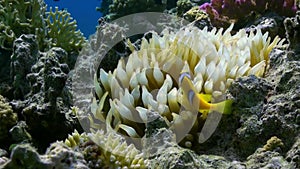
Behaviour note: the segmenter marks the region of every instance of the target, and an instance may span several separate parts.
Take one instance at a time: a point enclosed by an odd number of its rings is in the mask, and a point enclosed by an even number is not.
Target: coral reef
[[[61,142],[55,142],[49,147],[44,155],[40,155],[31,145],[27,144],[22,144],[18,145],[12,150],[11,159],[3,164],[1,168],[8,169],[12,168],[29,169],[51,169],[55,168],[66,169],[70,168],[79,169],[88,169],[88,168],[82,154],[74,151]]]
[[[229,90],[231,94],[232,95],[237,99],[235,100],[239,100],[237,104],[236,102],[236,107],[239,108],[248,108],[253,107],[256,105],[262,105],[265,100],[265,98],[272,87],[272,85],[264,79],[251,75],[251,76],[238,79],[237,81],[233,82],[232,86]],[[240,94],[240,91],[243,91],[243,94]],[[255,113],[254,111],[251,113]]]
[[[99,131],[89,134],[90,139],[94,141],[97,145],[98,149],[98,154],[97,158],[100,163],[96,165],[104,168],[109,167],[118,168],[122,167],[135,168],[146,168],[148,163],[146,159],[143,159],[143,154],[138,151],[133,144],[128,145],[124,139],[114,132],[106,133],[100,130],[97,130]],[[88,147],[84,150],[89,153],[89,147]]]
[[[46,21],[47,25],[47,38],[49,38],[50,43],[50,47],[60,47],[67,51],[68,53],[72,53],[73,52],[78,53],[85,43],[85,39],[83,35],[80,31],[81,30],[77,30],[77,24],[76,22],[70,15],[66,10],[59,11],[57,6],[53,12],[51,7],[50,6],[50,11],[46,13],[47,17]]]
[[[17,39],[15,40],[13,48],[14,48],[13,53],[11,57],[11,67],[10,69],[13,82],[14,98],[17,99],[24,99],[24,98],[30,91],[29,81],[26,78],[27,74],[31,73],[31,68],[37,61],[40,56],[40,54],[38,50],[38,46],[36,38],[36,36],[32,34],[28,34],[30,35],[22,35]]]
[[[209,141],[204,143],[198,151],[202,153],[224,154],[230,158],[236,159],[236,155],[232,156],[234,154],[239,154],[239,158],[244,158],[256,151],[257,147],[262,147],[267,140],[277,141],[274,139],[268,140],[274,136],[280,139],[284,146],[275,147],[275,155],[281,160],[277,163],[287,163],[283,159],[287,151],[294,152],[294,149],[289,150],[293,144],[295,144],[296,137],[299,132],[299,110],[298,106],[299,98],[299,87],[296,85],[299,84],[299,55],[297,51],[297,39],[294,44],[290,48],[291,51],[274,50],[270,55],[270,66],[265,79],[257,78],[253,76],[239,79],[230,86],[229,91],[236,101],[233,105],[234,109],[232,119],[223,118],[219,126],[224,126],[217,130]],[[293,168],[298,163],[292,162],[291,155],[287,154],[289,161],[293,165],[287,168]],[[219,138],[224,138],[218,142],[212,141]],[[211,145],[217,145],[218,148],[211,148]],[[225,147],[232,147],[225,151]],[[259,152],[264,156],[266,152]],[[270,149],[266,144],[264,148]],[[287,29],[287,32],[293,30],[294,29]],[[253,157],[258,158],[255,154]],[[255,166],[256,163],[251,164]]]
[[[72,83],[72,88],[73,104],[78,107],[87,107],[87,109],[82,110],[78,111],[78,110],[75,111],[81,121],[81,112],[89,112],[90,102],[85,99],[91,96],[89,96],[94,87],[93,78],[94,74],[91,74],[92,70],[90,68],[99,66],[93,64],[94,62],[99,63],[102,68],[108,71],[115,68],[121,56],[117,55],[125,51],[125,46],[121,47],[111,42],[119,42],[124,44],[123,40],[125,36],[125,29],[117,24],[113,24],[105,23],[98,28],[96,34],[92,35],[89,41],[77,59],[74,69],[69,73],[73,75],[71,77]],[[83,125],[86,123],[81,123],[84,129],[89,129],[89,125]],[[103,63],[100,59],[104,59]],[[95,56],[101,56],[98,58]]]
[[[11,134],[12,140],[16,143],[29,143],[33,140],[32,139],[31,135],[27,132],[28,128],[28,126],[27,126],[25,121],[19,121],[18,123],[9,130],[10,136]]]
[[[254,30],[258,28],[262,30],[262,32],[269,32],[270,37],[274,38],[276,36],[280,36],[281,38],[285,38],[285,32],[286,32],[283,25],[285,17],[286,16],[281,16],[275,13],[274,13],[270,12],[272,13],[267,13],[263,15],[258,16],[252,21],[245,20],[244,23],[239,24],[239,28],[237,28],[235,29],[244,28],[249,32],[249,31],[254,29]]]
[[[56,9],[55,11],[46,12],[46,6],[43,0],[2,0],[0,3],[0,56],[1,54],[0,61],[1,66],[0,75],[0,93],[13,100],[11,93],[13,90],[17,96],[15,99],[22,99],[28,90],[28,85],[22,86],[24,84],[21,80],[22,78],[26,81],[24,77],[30,68],[36,56],[35,53],[29,53],[37,49],[41,51],[46,51],[55,46],[64,48],[68,53],[68,65],[72,68],[79,52],[85,43],[85,39],[83,35],[80,31],[76,31],[77,27],[76,23],[67,11],[60,11]],[[26,53],[24,50],[22,55],[16,56],[14,53],[13,60],[17,64],[23,60],[30,59],[30,63],[26,65],[22,63],[24,67],[24,72],[20,69],[20,77],[15,77],[16,79],[15,84],[12,86],[16,89],[11,89],[11,79],[9,79],[9,73],[10,57],[13,52],[21,52],[12,50],[20,50],[21,45],[19,39],[13,47],[14,41],[18,38],[25,38],[19,36],[26,34],[31,34],[35,35],[36,42],[30,44],[38,46],[32,46],[32,51],[30,50]],[[29,42],[30,38],[26,40]],[[23,59],[18,57],[24,57]]]
[[[177,16],[178,16],[182,17],[184,13],[185,13],[193,7],[201,5],[206,2],[209,2],[209,0],[179,0],[176,2]]]
[[[34,143],[36,143],[39,148],[45,148],[50,143],[56,140],[65,138],[67,134],[72,132],[77,122],[75,115],[69,112],[70,102],[71,99],[68,93],[68,88],[65,87],[69,71],[68,65],[66,63],[68,54],[63,49],[59,48],[52,48],[46,53],[39,52],[38,61],[31,67],[31,71],[26,76],[29,83],[30,92],[26,96],[23,101],[17,100],[12,103],[14,109],[18,111],[25,120],[28,127],[28,131],[32,137]],[[25,45],[23,49],[26,51],[30,50],[30,45]],[[62,127],[65,130],[61,130]]]
[[[68,146],[72,148],[76,147],[77,146],[87,140],[88,137],[84,134],[86,133],[81,134],[80,135],[76,129],[75,130],[70,136],[70,133],[64,143]]]
[[[189,0],[178,0],[176,5],[177,5],[176,7],[177,11],[177,15],[181,17],[183,16],[183,14],[189,10],[194,6],[196,6],[196,4],[194,4]]]
[[[253,153],[256,149],[264,144],[266,140],[262,139],[260,135],[260,124],[258,119],[262,112],[262,109],[265,99],[272,88],[272,85],[264,79],[251,75],[247,77],[242,77],[237,79],[233,82],[229,88],[229,93],[233,97],[235,101],[232,106],[234,111],[230,117],[223,116],[220,122],[219,126],[211,138],[204,143],[199,146],[196,151],[200,153],[216,154],[228,157],[230,159],[238,160],[237,159],[243,160],[249,155]],[[235,156],[238,154],[238,157]]]
[[[266,151],[271,151],[275,150],[275,152],[278,147],[280,149],[284,147],[284,145],[281,140],[282,139],[277,138],[279,137],[274,136],[272,137],[268,140],[266,145],[263,146],[263,150]]]
[[[180,131],[182,127],[185,123],[183,119],[189,119],[191,115],[190,111],[180,109],[180,106],[186,106],[184,98],[182,99],[182,89],[177,80],[182,72],[188,72],[193,77],[192,82],[195,87],[196,92],[210,94],[216,99],[226,91],[226,90],[236,78],[249,75],[263,76],[269,61],[268,56],[273,47],[282,45],[278,38],[272,42],[267,38],[267,34],[262,34],[259,30],[255,33],[246,34],[245,30],[240,31],[234,35],[230,34],[232,27],[223,33],[221,28],[218,32],[215,28],[211,31],[203,30],[193,27],[188,27],[173,34],[167,32],[161,37],[154,33],[149,41],[144,38],[142,41],[140,51],[135,51],[128,57],[127,62],[121,58],[116,69],[112,72],[105,72],[102,68],[100,71],[100,83],[96,82],[96,91],[99,102],[94,101],[92,105],[91,123],[91,127],[97,129],[99,124],[94,122],[97,121],[111,125],[112,128],[117,130],[122,133],[131,137],[143,137],[145,126],[140,124],[146,121],[148,112],[157,112],[164,117],[168,124],[175,132]],[[198,140],[197,133],[201,131],[203,121],[206,117],[204,112],[204,116],[199,115],[195,123],[194,140]],[[104,104],[109,103],[109,108],[104,108]],[[186,145],[191,146],[189,141]]]
[[[270,55],[270,67],[264,79],[253,76],[239,78],[229,87],[229,92],[235,100],[233,104],[233,114],[229,117],[223,116],[220,122],[219,126],[209,140],[199,146],[195,146],[194,150],[199,154],[214,154],[222,156],[228,159],[242,161],[239,165],[247,166],[245,168],[258,168],[267,167],[274,168],[276,166],[280,166],[284,168],[296,168],[292,166],[297,166],[297,156],[292,160],[297,150],[297,141],[299,130],[299,110],[298,106],[299,98],[299,87],[296,85],[299,84],[299,61],[298,57],[295,53],[279,50],[274,50]]]
[[[190,22],[193,22],[195,26],[199,28],[200,29],[204,29],[205,27],[209,27],[206,29],[211,30],[213,26],[211,24],[210,20],[208,16],[205,12],[201,10],[196,6],[192,8],[185,13],[183,15],[184,19],[185,19]]]
[[[195,154],[195,152],[181,147],[176,144],[174,136],[172,132],[166,128],[162,127],[149,135],[147,138],[144,138],[144,156],[148,157],[147,168],[216,168],[231,168],[229,167],[238,168],[248,168],[271,167],[279,166],[287,168],[292,168],[290,164],[284,159],[282,155],[277,152],[270,151],[266,151],[266,149],[258,149],[255,153],[248,157],[247,161],[243,162],[233,161],[232,163],[221,156],[209,155],[200,155]],[[106,167],[120,166],[120,162],[114,163],[114,161],[108,161],[108,158],[102,158],[106,156],[103,153],[103,147],[91,142],[87,142],[80,145],[82,150],[85,155],[85,159],[90,162],[88,167],[95,168],[102,168],[105,163],[110,165]],[[111,134],[105,134],[105,136],[99,134],[96,139],[102,142],[106,141],[105,137],[112,138]],[[110,151],[111,153],[107,152],[108,148],[104,153],[110,157],[115,153],[121,151],[115,149]],[[264,158],[264,162],[257,162],[263,158]],[[125,150],[126,149],[124,144],[118,144],[124,146]],[[107,141],[105,145],[110,145]],[[92,134],[95,138],[96,135]],[[115,160],[115,157],[111,158]]]
[[[130,14],[141,12],[162,12],[165,10],[171,10],[175,8],[176,6],[177,0],[150,0],[146,1],[138,0],[104,0],[101,2],[101,6],[96,8],[96,10],[101,12],[105,18],[106,17],[107,17],[113,20],[113,19]]]
[[[290,162],[293,168],[299,168],[300,166],[300,141],[299,136],[296,141],[292,147],[287,153],[286,158],[287,161]]]
[[[0,93],[6,97],[12,99],[11,91],[11,87],[9,74],[10,58],[13,48],[13,44],[14,40],[23,34],[35,34],[38,40],[38,44],[42,49],[45,45],[45,38],[46,32],[44,19],[44,15],[46,8],[45,3],[41,0],[1,0],[0,3],[0,66],[0,83],[1,81],[0,89]]]
[[[246,168],[283,168],[287,168],[292,169],[292,167],[279,153],[271,151],[261,151],[259,148],[256,152],[247,158],[247,162],[245,162]]]
[[[285,144],[289,146],[295,141],[291,139],[297,133],[299,133],[299,109],[298,104],[300,96],[299,94],[300,90],[298,85],[296,85],[300,83],[300,76],[299,72],[300,68],[299,63],[299,54],[292,52],[284,52],[276,51],[271,55],[270,72],[271,72],[268,76],[268,80],[272,82],[275,86],[272,96],[267,99],[267,103],[263,110],[264,110],[265,114],[261,118],[264,129],[263,131],[267,133],[276,133],[278,137],[282,139]],[[280,128],[276,127],[276,125],[278,122],[282,123]],[[281,63],[275,67],[275,63]]]
[[[73,149],[73,150],[81,152],[84,156],[84,158],[88,163],[88,167],[93,168],[127,168],[125,167],[132,168],[147,168],[148,162],[146,159],[143,159],[143,154],[138,150],[137,150],[133,144],[127,144],[125,140],[116,133],[106,133],[106,134],[102,131],[92,132],[88,134],[85,133],[79,134],[76,130],[65,140],[65,144]]]
[[[246,161],[242,162],[236,161],[230,161],[222,156],[212,155],[206,155],[207,153],[200,155],[195,154],[195,151],[188,150],[178,146],[175,141],[173,137],[174,137],[171,131],[164,128],[160,129],[156,132],[152,133],[151,137],[146,138],[146,152],[150,152],[153,156],[150,156],[150,163],[149,168],[200,168],[259,168],[266,167],[275,168],[279,166],[285,168],[293,168],[284,158],[280,153],[274,152],[270,149],[261,148],[249,156]],[[272,147],[275,151],[277,147],[281,147],[282,143],[277,137],[272,137],[267,143],[264,147]],[[258,162],[263,158],[263,162]],[[156,150],[155,154],[152,150]],[[154,156],[156,158],[151,158]]]
[[[45,26],[44,17],[46,8],[45,4],[43,0],[2,0],[0,3],[1,10],[0,11],[0,30],[1,34],[0,39],[0,46],[4,49],[11,50],[14,40],[23,34],[36,34],[39,40],[39,45],[43,47],[43,40],[45,37],[46,32],[45,31]]]
[[[52,164],[52,166],[55,166],[55,168],[60,168],[65,169],[69,168],[80,169],[88,169],[86,161],[85,162],[83,154],[80,153],[73,150],[61,142],[54,142],[56,143],[52,143],[50,147],[49,146],[44,156],[44,158],[47,158],[51,160]]]
[[[287,18],[284,22],[284,26],[285,26],[287,38],[289,42],[289,47],[292,49],[298,54],[300,53],[299,49],[300,47],[299,48],[300,41],[299,43],[300,31],[300,11],[297,11],[297,13],[295,17],[291,18]]]
[[[49,12],[46,12],[46,6],[43,0],[23,0],[19,1],[15,0],[3,0],[0,4],[1,8],[0,13],[0,32],[2,32],[0,38],[0,48],[7,50],[11,50],[14,40],[23,34],[35,34],[38,42],[39,49],[43,51],[51,48],[52,47],[60,47],[64,48],[68,52],[73,52],[78,53],[84,44],[85,40],[83,35],[80,31],[76,31],[77,27],[76,22],[70,17],[70,13],[64,10],[60,11],[57,9],[53,12],[51,8]]]
[[[60,48],[53,48],[44,55],[39,60],[32,68],[32,73],[28,74],[27,76],[30,82],[32,90],[31,91],[32,96],[27,102],[27,106],[23,110],[23,114],[26,122],[34,138],[38,138],[41,137],[41,133],[45,133],[44,139],[49,141],[53,141],[58,139],[62,139],[69,133],[74,129],[73,126],[76,121],[77,120],[72,118],[72,114],[68,114],[68,109],[70,103],[66,102],[66,96],[64,96],[64,87],[67,79],[67,75],[69,71],[68,65],[66,64],[67,54],[65,51]],[[40,123],[35,122],[38,117]],[[64,131],[60,130],[60,128],[64,128]]]
[[[5,99],[4,97],[0,95],[0,125],[1,123],[0,132],[0,140],[1,148],[8,148],[3,146],[5,146],[8,144],[9,138],[9,134],[8,134],[11,127],[13,126],[17,123],[18,117],[17,119],[17,114],[13,112],[12,108],[9,104]]]
[[[100,7],[98,7],[95,9],[103,14],[103,16],[104,16],[108,14],[109,14],[109,7],[113,2],[113,0],[102,0]]]
[[[28,144],[20,144],[13,148],[12,153],[10,159],[0,167],[4,169],[17,168],[26,168],[31,169],[35,168],[40,169],[44,168],[47,169],[51,167],[50,163],[47,161],[43,161],[39,156],[39,155],[35,149]]]
[[[300,119],[299,104],[300,96],[299,11],[294,18],[285,19],[286,36],[289,43],[289,49],[282,39],[274,36],[284,28],[280,23],[284,18],[295,14],[295,7],[292,0],[269,1],[227,1],[213,0],[206,9],[216,10],[220,16],[214,22],[230,28],[211,28],[210,19],[198,6],[186,11],[193,4],[199,5],[205,1],[193,0],[165,1],[117,0],[106,0],[110,6],[108,14],[112,19],[137,11],[161,11],[177,3],[180,14],[195,23],[180,29],[166,29],[160,34],[153,31],[147,33],[140,39],[136,36],[127,41],[127,28],[104,22],[99,26],[96,34],[91,37],[90,42],[86,44],[80,32],[76,30],[76,23],[66,11],[52,10],[46,13],[43,1],[33,0],[1,0],[0,5],[0,36],[0,54],[1,66],[11,62],[11,79],[13,83],[8,82],[2,83],[9,75],[2,76],[9,68],[1,70],[1,84],[0,93],[5,93],[4,97],[0,96],[0,168],[32,168],[36,169],[71,168],[205,168],[283,168],[292,169],[300,167],[299,142]],[[211,108],[219,103],[231,103],[223,109],[231,108],[228,112]],[[84,44],[86,45],[74,70],[72,64]],[[213,132],[205,130],[205,125],[210,122],[217,123]],[[235,12],[239,15],[231,15],[233,7],[238,7]],[[174,24],[172,19],[160,23]],[[233,26],[230,19],[240,25]],[[12,86],[4,90],[6,84]],[[196,101],[203,101],[200,106]],[[246,25],[246,29],[238,29]],[[79,118],[82,126],[77,123]],[[214,111],[208,110],[207,105]],[[11,59],[8,57],[12,51]],[[135,28],[140,28],[136,23]],[[83,133],[81,127],[85,129]]]
[[[297,133],[299,133],[299,120],[297,121],[299,115],[297,115],[299,110],[296,105],[299,100],[299,89],[298,85],[300,80],[299,73],[299,62],[295,60],[298,56],[293,53],[276,50],[271,53],[270,70],[266,77],[267,83],[263,81],[254,85],[260,88],[249,88],[245,85],[244,90],[237,89],[238,85],[233,84],[230,91],[237,100],[243,100],[247,102],[240,101],[236,103],[238,108],[236,111],[240,116],[241,127],[237,129],[237,138],[236,143],[240,149],[243,149],[243,153],[254,151],[257,147],[274,135],[281,139],[285,146],[281,148],[285,153],[290,146],[294,143],[294,139]],[[250,89],[249,93],[246,89],[246,88]],[[239,90],[239,93],[235,91]],[[254,101],[253,98],[257,98]],[[253,99],[252,103],[250,99]]]
[[[142,12],[163,12],[166,7],[167,4],[162,2],[164,2],[165,1],[150,0],[144,1],[146,0],[113,0],[111,5],[109,5],[109,15],[106,16],[111,20],[112,20],[131,14]]]
[[[219,27],[227,27],[234,22],[238,25],[240,21],[241,22],[255,20],[256,15],[262,15],[269,12],[274,12],[282,16],[288,16],[286,17],[294,16],[297,9],[296,4],[294,0],[282,0],[278,1],[262,0],[257,0],[253,1],[249,0],[238,1],[228,0],[224,1],[220,0],[211,0],[211,3],[205,3],[199,7],[208,13],[211,19],[212,25]]]
[[[127,49],[126,51],[126,46],[123,40],[124,40],[125,36],[125,28],[122,27],[116,24],[103,23],[105,24],[101,25],[97,28],[98,30],[93,38],[92,47],[96,52],[100,52],[102,54],[106,56],[104,57],[103,55],[103,59],[100,64],[100,67],[104,67],[102,68],[108,71],[113,70],[116,66],[117,64],[119,59],[123,56],[125,56],[129,55]],[[110,50],[106,53],[103,53],[104,51],[105,49]],[[111,44],[111,42],[120,42],[117,44]],[[100,49],[103,50],[103,51],[96,51]],[[97,37],[102,37],[104,38],[99,38]]]
[[[211,30],[217,37],[218,41],[213,43],[217,49],[230,53],[241,46],[228,49],[221,48],[223,39],[226,45],[243,44],[237,38],[248,38],[250,52],[248,60],[252,66],[265,61],[263,65],[258,66],[255,70],[260,72],[253,76],[241,78],[225,87],[231,86],[229,92],[235,100],[233,117],[224,117],[219,125],[223,128],[217,130],[209,141],[201,145],[202,149],[196,151],[200,153],[217,154],[234,159],[239,159],[246,162],[231,163],[219,157],[206,156],[202,158],[213,159],[222,166],[245,166],[249,167],[278,166],[291,168],[290,164],[284,158],[283,152],[287,152],[294,142],[294,138],[298,130],[296,119],[296,103],[292,103],[289,107],[276,101],[277,96],[281,98],[297,98],[297,96],[283,96],[282,94],[290,90],[294,93],[299,93],[296,88],[297,80],[297,73],[287,73],[288,72],[298,72],[294,62],[293,66],[279,65],[296,59],[297,55],[290,53],[286,56],[278,50],[272,53],[269,60],[271,49],[279,42],[278,38],[273,44],[267,39],[267,34],[263,35],[259,32],[247,34],[244,29],[234,35]],[[174,87],[179,87],[175,76],[171,74],[172,78],[167,76],[170,71],[162,63],[173,63],[169,56],[177,56],[182,60],[190,61],[179,66],[169,65],[177,68],[177,76],[183,71],[191,71],[192,77],[197,77],[196,67],[201,57],[193,60],[193,55],[213,59],[209,55],[204,55],[199,51],[192,49],[199,44],[189,44],[183,42],[198,42],[187,37],[200,30],[196,29],[179,30],[176,35],[166,32],[161,37],[154,33],[149,40],[143,39],[139,52],[134,51],[125,62],[122,58],[115,70],[107,73],[100,69],[100,83],[96,82],[96,92],[99,102],[95,100],[92,106],[93,118],[91,127],[99,127],[93,120],[97,119],[117,130],[121,133],[131,137],[143,137],[148,128],[132,121],[139,121],[133,118],[140,118],[143,122],[148,118],[145,114],[149,112],[156,112],[163,117],[168,128],[170,124],[169,118],[174,119],[179,116],[172,114],[168,116],[166,106],[176,113],[176,104],[169,104],[173,93],[167,93]],[[204,74],[203,82],[197,90],[201,92],[210,93],[205,84],[209,76]],[[174,158],[173,163],[163,162],[169,167],[176,166],[176,162],[181,161],[180,154]],[[208,30],[204,30],[206,37],[201,38],[201,44],[206,44],[203,39],[214,39]],[[265,155],[265,162],[261,164],[255,164],[261,155]],[[235,75],[234,79],[246,75],[251,75],[251,68],[247,69],[248,74]],[[280,112],[290,112],[289,115],[283,117]],[[226,92],[214,87],[213,91]],[[166,49],[171,49],[170,53],[162,53]],[[251,38],[255,39],[260,42],[249,42]],[[164,154],[160,159],[158,154],[157,160],[164,160]],[[151,92],[157,88],[157,93],[146,94]],[[109,102],[110,109],[103,105]],[[283,105],[278,111],[273,108]],[[280,141],[273,137],[275,132]],[[183,145],[189,147],[188,140]],[[263,147],[263,151],[259,150],[255,151],[259,147]],[[140,116],[135,116],[132,111],[136,112]],[[267,76],[263,79],[255,76]],[[289,58],[284,61],[278,58]],[[192,81],[197,88],[196,80]],[[202,37],[201,32],[196,37]],[[261,42],[258,37],[263,37]],[[230,63],[238,63],[231,60]],[[210,145],[216,145],[217,149]],[[233,41],[229,40],[232,35]],[[221,54],[217,52],[214,56]],[[204,66],[210,63],[205,62]],[[176,152],[173,146],[172,151]],[[172,45],[177,46],[172,49]],[[166,103],[161,102],[166,99]],[[175,102],[180,104],[180,100]],[[168,157],[173,155],[168,153]],[[163,98],[164,94],[168,97]],[[204,49],[208,50],[206,45]],[[241,54],[237,56],[246,56]],[[281,73],[285,71],[286,75]],[[277,45],[281,46],[282,42]],[[282,110],[287,108],[290,110]]]
[[[6,97],[12,96],[11,95],[7,93],[10,93],[11,85],[9,82],[10,82],[10,78],[9,73],[10,75],[10,69],[9,71],[10,64],[9,59],[10,61],[11,52],[1,49],[0,50],[0,76],[0,94]]]
[[[150,159],[148,168],[172,168],[172,169],[185,167],[188,168],[203,168],[206,164],[202,163],[197,154],[191,150],[185,149],[177,145],[176,140],[173,133],[165,128],[161,127],[163,128],[158,129],[144,138],[143,143],[145,155]],[[149,126],[155,127],[154,123]]]

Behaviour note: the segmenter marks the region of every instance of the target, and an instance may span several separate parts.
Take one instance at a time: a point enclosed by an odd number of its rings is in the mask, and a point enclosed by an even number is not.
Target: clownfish
[[[198,93],[193,84],[191,80],[191,76],[188,72],[184,72],[180,74],[179,81],[180,86],[182,90],[183,91],[182,96],[181,104],[188,110],[202,113],[202,118],[205,119],[210,111],[216,111],[223,114],[230,114],[231,110],[232,100],[227,100],[217,103],[210,103],[211,101],[211,97],[213,97],[209,94],[204,94]]]

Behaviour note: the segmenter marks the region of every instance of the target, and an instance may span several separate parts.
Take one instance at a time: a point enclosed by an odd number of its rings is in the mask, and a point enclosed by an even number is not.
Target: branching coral
[[[48,16],[46,20],[47,24],[47,29],[48,31],[47,36],[50,40],[50,46],[57,47],[61,47],[67,51],[68,52],[76,51],[78,52],[82,47],[85,42],[85,40],[82,33],[78,30],[77,31],[77,26],[76,22],[70,15],[66,10],[61,11],[60,12],[56,6],[55,11],[52,11],[52,9],[50,6],[50,11],[46,13]]]
[[[68,52],[78,52],[82,47],[85,42],[84,36],[82,34],[77,28],[76,21],[71,18],[70,14],[66,11],[60,11],[56,8],[54,12],[50,7],[50,12],[46,12],[46,6],[43,0],[2,0],[0,3],[0,29],[1,33],[0,38],[0,44],[1,48],[8,50],[12,50],[13,41],[21,35],[24,34],[35,34],[37,37],[39,48],[40,50],[48,49],[52,47],[60,47],[64,48]]]
[[[294,0],[278,0],[280,1],[272,0],[211,0],[211,3],[206,3],[200,6],[200,8],[206,11],[210,16],[213,26],[227,26],[231,23],[241,21],[245,18],[249,17],[253,12],[261,14],[268,12],[274,12],[280,15],[285,16],[293,16],[296,11],[296,5]]]
[[[178,80],[182,72],[187,72],[191,75],[192,83],[195,87],[198,93],[212,94],[216,98],[224,93],[233,81],[238,77],[250,75],[263,76],[267,68],[269,60],[268,56],[272,49],[277,45],[282,45],[282,41],[277,38],[272,42],[267,33],[263,35],[259,29],[254,33],[247,34],[244,29],[233,35],[230,34],[233,25],[223,33],[223,29],[208,31],[207,29],[201,30],[194,27],[189,27],[182,29],[176,33],[164,32],[162,37],[154,33],[149,41],[143,38],[140,50],[132,53],[127,60],[121,59],[116,69],[112,72],[106,72],[100,69],[100,84],[95,77],[95,87],[99,103],[95,99],[92,106],[92,115],[91,120],[93,128],[97,128],[102,127],[94,121],[100,121],[113,129],[118,131],[131,137],[142,137],[145,133],[145,126],[141,124],[148,120],[148,114],[154,111],[163,116],[169,126],[175,130],[183,127],[184,119],[188,119],[192,113],[181,108],[185,101],[181,94],[182,90]],[[201,128],[204,117],[200,115],[193,126],[197,133]],[[105,107],[108,102],[109,108]]]
[[[43,41],[42,41],[45,37],[46,32],[45,31],[44,15],[46,8],[45,3],[41,0],[0,0],[0,29],[1,33],[0,38],[0,44],[1,48],[11,50],[12,46],[14,40],[24,33],[29,34],[36,34],[40,41],[39,45],[42,46]]]

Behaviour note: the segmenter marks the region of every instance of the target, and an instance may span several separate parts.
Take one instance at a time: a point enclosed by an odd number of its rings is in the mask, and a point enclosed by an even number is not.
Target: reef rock
[[[0,167],[2,167],[4,169],[18,168],[23,169],[27,168],[30,169],[36,168],[37,169],[50,169],[51,167],[51,163],[47,161],[42,160],[41,158],[35,149],[36,148],[34,148],[28,144],[20,144],[22,145],[17,145],[12,151],[10,158],[6,163],[1,166]]]
[[[297,11],[296,16],[291,18],[287,18],[284,22],[284,25],[286,30],[286,34],[289,41],[290,48],[294,50],[298,55],[300,52],[300,40],[299,42],[300,36],[300,11]]]
[[[40,51],[39,53],[36,37],[35,35],[30,34],[28,35],[22,35],[17,39],[14,42],[13,49],[13,53],[11,57],[11,77],[13,80],[14,95],[14,99],[24,99],[24,96],[30,92],[30,87],[29,82],[26,78],[26,75],[31,72],[31,68],[37,61],[40,56]]]
[[[27,126],[25,121],[19,121],[18,123],[9,130],[10,136],[11,134],[12,140],[16,143],[27,143],[31,142],[32,138],[30,134],[27,132],[28,128],[28,126]]]
[[[300,82],[300,63],[299,61],[300,55],[294,51],[298,49],[289,48],[291,51],[286,50],[274,49],[270,55],[269,67],[265,74],[265,78],[261,78],[254,76],[242,77],[233,82],[228,91],[231,96],[234,100],[233,107],[233,112],[230,116],[224,115],[222,118],[217,129],[210,139],[204,143],[195,147],[195,151],[200,154],[213,154],[222,156],[228,159],[242,161],[239,165],[249,168],[273,167],[292,168],[299,167],[297,153],[299,148],[298,144],[300,128],[300,114],[299,110],[300,100],[300,90],[299,86]],[[257,164],[260,159],[262,164]]]
[[[16,168],[23,169],[54,169],[52,168],[67,169],[71,168],[78,169],[88,169],[88,168],[82,154],[74,151],[61,142],[55,142],[49,147],[44,155],[40,155],[31,145],[27,144],[21,144],[16,146],[12,151],[10,160],[9,160],[1,166],[1,163],[0,166],[1,168],[6,169]]]
[[[241,155],[240,157],[247,156],[255,151],[255,153],[248,157],[246,162],[247,166],[251,164],[254,168],[266,166],[273,167],[293,168],[284,160],[285,154],[293,145],[297,147],[297,143],[295,141],[300,130],[299,115],[300,89],[298,84],[300,84],[300,67],[299,56],[293,52],[289,51],[284,51],[276,49],[270,54],[270,67],[265,79],[259,79],[253,76],[239,79],[233,83],[229,90],[229,91],[236,100],[234,113],[239,117],[231,125],[240,126],[236,129],[236,133],[231,136],[233,138],[228,145],[234,145],[236,152]],[[279,149],[275,148],[270,149],[270,145],[263,147],[273,152],[266,152],[255,150],[259,147],[262,147],[264,143],[269,139],[268,143],[274,142],[273,135],[283,141]],[[294,147],[288,154],[288,159],[294,166],[297,165],[297,157],[293,162],[291,154],[296,152]],[[265,156],[264,165],[257,166],[255,160]],[[225,125],[221,122],[222,126]]]
[[[31,88],[31,97],[26,100],[26,106],[23,110],[22,113],[29,128],[29,131],[35,139],[42,138],[48,143],[52,141],[66,137],[68,133],[73,132],[76,119],[73,119],[71,114],[68,114],[70,105],[68,95],[65,94],[66,92],[64,87],[66,83],[67,77],[68,72],[69,74],[69,69],[66,63],[67,55],[63,49],[59,48],[53,48],[43,55],[39,60],[32,68],[32,73],[28,74],[27,77],[29,79]]]
[[[56,142],[52,144],[51,145],[47,150],[43,158],[49,159],[52,163],[52,164],[55,168],[70,169],[68,168],[81,169],[88,169],[86,162],[82,154],[73,150],[61,142]]]
[[[0,95],[0,142],[1,148],[5,148],[3,146],[7,144],[10,138],[9,136],[9,132],[10,128],[14,126],[17,122],[17,114],[13,112],[12,108],[9,104],[5,99],[4,97]]]
[[[300,168],[300,139],[298,136],[298,138],[292,147],[287,153],[286,160],[291,163],[291,165],[295,168]]]
[[[209,3],[204,3],[199,7],[208,13],[214,26],[229,26],[233,22],[240,23],[246,20],[253,20],[257,16],[262,15],[271,11],[276,13],[282,16],[293,16],[296,12],[297,8],[294,0],[269,1],[265,0],[255,1],[224,1],[216,0]]]
[[[261,151],[259,148],[255,153],[247,158],[246,166],[250,169],[263,168],[283,168],[292,169],[291,165],[282,157],[279,153],[270,151]]]
[[[14,76],[18,81],[22,81],[22,79],[26,79],[24,85],[18,84],[18,86],[25,86],[27,85],[30,90],[23,101],[17,100],[12,101],[11,103],[14,109],[22,115],[28,127],[28,131],[39,148],[45,148],[49,143],[59,139],[63,139],[74,130],[74,126],[76,123],[75,115],[70,114],[69,110],[71,106],[69,88],[65,87],[69,72],[69,68],[67,64],[67,54],[62,48],[53,48],[46,52],[45,53],[37,51],[35,48],[31,49],[32,44],[23,42],[20,41],[20,50],[15,51],[16,60],[13,64]],[[22,66],[27,64],[21,60],[23,51],[28,51],[24,53],[24,58],[28,57],[33,58],[31,62],[35,65]],[[23,38],[33,41],[32,36],[25,36],[24,34]],[[24,72],[21,77],[17,78],[19,75],[16,71]],[[32,49],[34,54],[39,56],[32,56]]]

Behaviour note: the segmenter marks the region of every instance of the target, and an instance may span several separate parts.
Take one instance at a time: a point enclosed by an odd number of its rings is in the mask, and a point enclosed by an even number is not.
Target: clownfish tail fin
[[[216,103],[215,105],[217,110],[215,110],[223,114],[231,114],[232,110],[232,106],[233,100],[226,100],[219,103]]]

